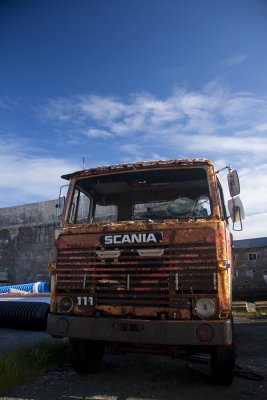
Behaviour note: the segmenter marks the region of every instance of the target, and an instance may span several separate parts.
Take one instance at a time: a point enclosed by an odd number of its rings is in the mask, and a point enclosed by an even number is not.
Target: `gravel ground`
[[[122,356],[105,354],[101,370],[96,374],[76,374],[68,363],[48,372],[31,384],[13,391],[0,398],[5,400],[18,399],[52,400],[56,399],[69,400],[155,400],[205,400],[209,399],[216,400],[244,400],[248,399],[267,400],[267,385],[265,376],[267,369],[267,320],[238,320],[236,325],[237,345],[237,363],[240,373],[247,376],[236,376],[233,385],[229,387],[220,387],[211,385],[208,378],[208,364],[181,360],[173,360],[166,357],[130,354]],[[247,373],[255,373],[265,378],[258,381],[246,379],[252,377]],[[18,337],[18,332],[13,334]]]

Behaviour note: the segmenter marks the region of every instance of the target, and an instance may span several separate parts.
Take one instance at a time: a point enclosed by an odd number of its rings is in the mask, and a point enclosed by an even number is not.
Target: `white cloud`
[[[259,214],[267,212],[267,187],[266,183],[267,171],[267,163],[262,165],[254,166],[249,163],[248,162],[248,166],[239,170],[239,174],[242,187],[242,195],[245,208],[248,215]],[[266,233],[267,236],[267,230]]]
[[[6,103],[4,102],[0,99],[0,109],[6,109],[7,107]]]
[[[73,121],[73,117],[75,114],[75,110],[76,106],[75,103],[72,98],[63,98],[59,97],[54,99],[50,99],[45,107],[40,107],[40,111],[43,116],[52,120],[56,120],[62,122],[66,122]]]
[[[8,110],[10,111],[17,107],[19,107],[19,106],[18,102],[12,99],[13,100],[9,99],[5,100],[0,99],[0,109],[4,110]]]
[[[60,177],[65,173],[69,173],[82,167],[74,163],[65,159],[50,157],[39,157],[30,155],[26,146],[20,144],[10,140],[7,144],[1,141],[0,164],[1,173],[0,188],[0,201],[1,207],[51,199],[57,198],[60,186],[64,184]]]
[[[142,148],[142,147],[136,144],[126,144],[121,146],[120,145],[120,149],[122,153],[126,153],[125,152],[132,156],[136,159],[137,158],[139,158],[140,161],[144,156],[144,154]]]
[[[255,131],[262,133],[267,134],[267,121],[266,123],[260,124],[255,126]]]
[[[89,137],[90,138],[107,138],[113,135],[109,132],[104,130],[99,129],[95,129],[91,128],[83,132],[85,136]]]
[[[225,67],[231,67],[242,63],[249,57],[245,54],[238,54],[234,56],[232,56],[224,60],[221,64]]]
[[[91,117],[96,120],[103,120],[103,118],[109,121],[119,118],[123,116],[127,113],[128,108],[125,104],[114,97],[102,97],[93,95],[91,96],[84,96],[80,97],[78,104],[77,102],[77,107],[83,115],[87,115]]]
[[[50,121],[54,127],[70,134],[66,140],[76,137],[73,146],[79,146],[79,136],[84,148],[85,140],[94,145],[95,164],[99,156],[107,158],[107,154],[102,155],[103,143],[99,140],[105,140],[105,146],[110,146],[110,151],[115,153],[118,161],[131,161],[143,159],[190,157],[200,157],[214,159],[219,168],[229,164],[239,169],[242,190],[241,194],[246,214],[244,236],[250,237],[256,233],[250,221],[257,221],[261,233],[264,228],[264,220],[260,220],[258,216],[267,214],[267,193],[264,185],[267,173],[267,98],[246,92],[234,92],[216,82],[212,82],[197,91],[176,87],[170,95],[164,98],[158,98],[150,93],[142,92],[133,94],[126,99],[110,96],[85,95],[66,98],[51,99],[46,106],[42,108],[44,122]],[[248,56],[241,54],[224,61],[226,66],[232,66],[244,61]],[[63,160],[57,160],[60,171],[60,175],[64,166]],[[57,170],[57,164],[52,160],[53,170]],[[154,157],[163,153],[165,157]],[[41,164],[45,164],[45,159],[41,159]],[[34,160],[30,160],[32,166],[34,167]],[[24,156],[25,166],[28,159]],[[18,159],[15,164],[19,166]]]
[[[261,136],[266,130],[267,99],[258,97],[251,93],[232,92],[213,82],[204,87],[201,91],[188,91],[177,87],[172,94],[164,99],[159,99],[148,93],[135,93],[126,101],[111,96],[103,97],[93,95],[83,96],[77,96],[73,98],[60,98],[50,100],[45,108],[45,114],[51,121],[67,125],[69,129],[74,127],[80,133],[88,132],[88,136],[94,136],[94,132],[106,132],[103,136],[107,137],[109,133],[114,136],[133,136],[140,135],[142,139],[147,138],[160,141],[160,137],[164,137],[164,142],[173,135],[182,135],[187,134],[196,135],[222,135],[228,138],[228,142],[231,146],[231,136],[239,137],[243,135],[252,136],[255,142],[253,147],[257,146],[257,136]],[[240,145],[240,151],[243,152],[244,146]]]
[[[199,151],[208,153],[213,152],[213,153],[220,152],[221,154],[226,153],[237,153],[235,154],[253,153],[259,156],[263,155],[265,157],[267,153],[267,137],[247,137],[240,140],[240,137],[231,137],[221,136],[217,134],[203,135],[182,135],[178,134],[174,135],[170,138],[170,143],[174,146],[180,147],[180,143],[182,142],[185,149],[189,151]]]
[[[253,215],[246,217],[246,218],[243,222],[243,230],[241,231],[233,231],[233,234],[234,240],[246,239],[253,238],[266,237],[267,235],[267,213],[263,213],[261,214]]]

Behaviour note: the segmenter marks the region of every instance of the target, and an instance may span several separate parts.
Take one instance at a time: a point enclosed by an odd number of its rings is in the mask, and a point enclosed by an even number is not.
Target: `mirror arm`
[[[228,169],[229,173],[233,170],[232,169],[231,165],[229,165],[216,171],[214,172],[217,174],[226,169]]]

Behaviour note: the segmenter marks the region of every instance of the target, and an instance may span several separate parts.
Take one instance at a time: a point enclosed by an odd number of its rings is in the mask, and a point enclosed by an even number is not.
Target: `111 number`
[[[78,306],[93,306],[93,297],[86,297],[78,296],[77,298]]]

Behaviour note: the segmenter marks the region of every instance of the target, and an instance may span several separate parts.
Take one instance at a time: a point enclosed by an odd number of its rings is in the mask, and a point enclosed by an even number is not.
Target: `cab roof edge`
[[[84,176],[92,176],[105,173],[111,173],[117,171],[137,170],[140,169],[140,170],[148,168],[166,167],[170,166],[171,167],[178,165],[184,166],[188,166],[193,165],[193,166],[202,165],[212,165],[212,163],[209,159],[201,158],[182,158],[184,159],[162,160],[144,161],[136,162],[132,162],[120,164],[116,164],[105,166],[95,167],[83,170],[73,172],[69,174],[65,174],[60,177],[63,179],[70,180],[72,177],[77,176],[83,177]]]

